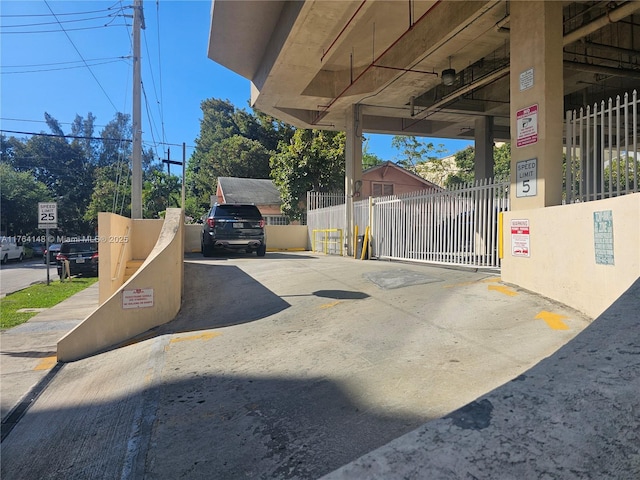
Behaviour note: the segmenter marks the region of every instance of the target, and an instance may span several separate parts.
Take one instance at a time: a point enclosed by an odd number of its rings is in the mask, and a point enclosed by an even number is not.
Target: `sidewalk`
[[[28,396],[32,389],[45,379],[57,362],[56,355],[56,348],[58,340],[90,314],[98,305],[98,282],[55,306],[38,313],[27,322],[0,333],[0,380],[2,393],[0,397],[3,438],[8,418],[23,402],[30,402],[34,400]]]

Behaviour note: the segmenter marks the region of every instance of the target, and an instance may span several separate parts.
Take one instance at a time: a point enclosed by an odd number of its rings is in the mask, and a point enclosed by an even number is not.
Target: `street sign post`
[[[57,202],[38,202],[38,229],[45,229],[45,248],[46,246],[45,262],[47,266],[47,285],[50,285],[49,246],[50,248],[49,235],[49,228],[57,229]]]

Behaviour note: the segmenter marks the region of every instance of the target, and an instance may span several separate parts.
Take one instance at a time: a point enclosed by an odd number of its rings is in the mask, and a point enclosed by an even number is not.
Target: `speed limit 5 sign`
[[[537,196],[537,159],[533,158],[528,160],[517,162],[516,167],[516,197],[522,197]]]
[[[38,202],[38,229],[53,229],[57,228],[57,203],[53,202]]]

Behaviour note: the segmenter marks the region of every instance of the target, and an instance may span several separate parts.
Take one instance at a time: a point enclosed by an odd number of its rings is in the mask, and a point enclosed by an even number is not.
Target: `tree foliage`
[[[271,159],[271,178],[281,194],[283,213],[292,219],[300,219],[305,212],[304,203],[307,191],[314,191],[327,192],[344,189],[345,161],[345,133],[316,130],[297,130],[289,143],[281,142],[278,151]]]
[[[38,202],[51,201],[49,190],[43,183],[36,180],[30,171],[19,172],[7,163],[2,162],[0,166],[0,176],[2,183],[0,190],[0,230],[8,235],[22,235],[31,233],[37,220],[38,210]]]
[[[203,115],[194,153],[188,162],[186,179],[187,193],[189,198],[187,214],[197,218],[208,208],[211,196],[216,194],[217,178],[223,176],[267,179],[270,174],[270,158],[276,151],[280,142],[288,142],[293,134],[294,128],[256,110],[253,115],[243,109],[237,109],[228,101],[217,99],[207,99],[201,103]]]
[[[444,150],[442,145],[436,146],[431,142],[425,142],[414,136],[409,136],[397,135],[392,138],[391,146],[400,150],[400,157],[396,160],[396,164],[415,173],[419,164],[425,163],[433,160],[437,160],[439,155],[443,154]]]
[[[1,228],[4,234],[8,228],[19,228],[19,233],[26,235],[37,234],[37,202],[54,201],[58,204],[58,235],[92,235],[97,227],[97,215],[101,210],[130,216],[131,191],[130,178],[131,128],[129,115],[119,113],[101,130],[99,139],[95,137],[94,128],[95,118],[90,112],[86,118],[77,115],[71,125],[71,135],[66,136],[59,121],[45,112],[45,120],[53,136],[43,134],[24,139],[0,137],[3,200]],[[154,157],[150,149],[142,152],[144,218],[156,218],[170,205],[175,205],[175,198],[180,198],[181,191],[178,180],[163,173],[162,166]],[[30,203],[16,203],[18,194],[28,199]]]
[[[456,172],[447,177],[446,186],[449,188],[455,185],[471,183],[475,180],[475,148],[470,146],[465,149],[460,151],[455,154]],[[494,177],[502,179],[509,178],[511,157],[511,147],[510,143],[505,143],[498,146],[494,146],[493,152],[494,162]]]

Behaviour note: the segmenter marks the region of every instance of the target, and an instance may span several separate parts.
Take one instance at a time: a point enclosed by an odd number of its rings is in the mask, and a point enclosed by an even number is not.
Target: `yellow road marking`
[[[510,296],[517,296],[518,294],[517,292],[513,290],[509,287],[502,285],[488,285],[488,290],[495,291]]]
[[[342,302],[338,301],[336,301],[328,304],[324,304],[319,307],[319,308],[323,309],[330,308]]]
[[[444,285],[443,288],[450,288],[464,286],[475,285],[479,283],[492,283],[499,282],[502,280],[498,277],[494,277],[496,278],[489,278],[478,281],[474,281],[464,282],[459,283],[450,285]]]
[[[566,316],[546,311],[541,311],[534,319],[541,319],[545,321],[549,327],[555,330],[567,330],[570,328],[561,320],[569,317]]]
[[[46,357],[42,359],[34,369],[35,370],[48,370],[53,368],[57,363],[57,356],[49,356],[51,357]]]
[[[173,338],[170,340],[170,344],[184,341],[201,340],[207,341],[223,334],[220,332],[211,332],[207,333]]]

